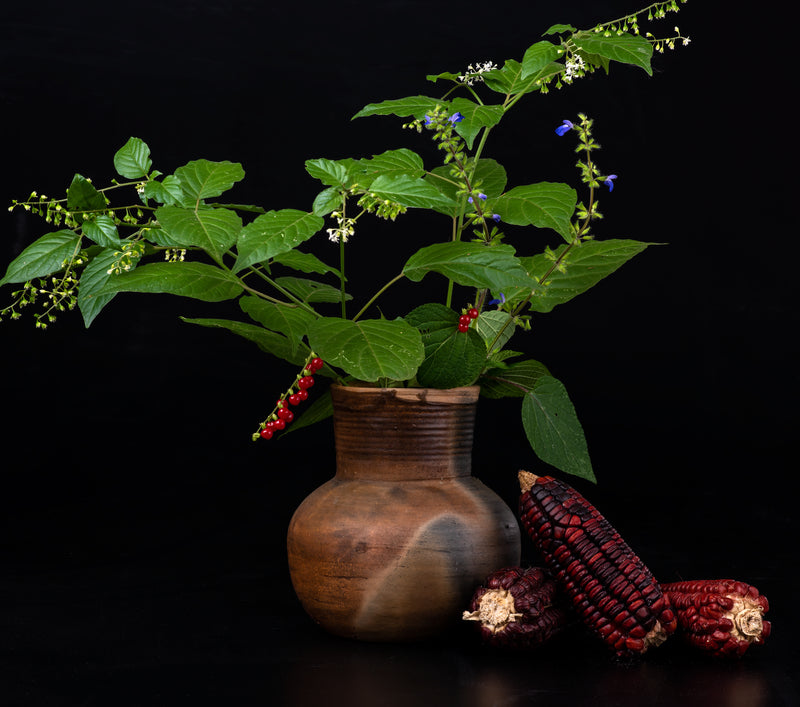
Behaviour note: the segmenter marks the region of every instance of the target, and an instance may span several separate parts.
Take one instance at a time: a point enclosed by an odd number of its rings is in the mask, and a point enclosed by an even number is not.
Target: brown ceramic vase
[[[362,640],[381,641],[417,640],[438,634],[457,624],[476,586],[493,570],[520,563],[520,536],[515,514],[496,494],[471,475],[472,440],[479,388],[475,386],[445,390],[410,388],[389,389],[333,386],[336,475],[308,496],[293,515],[288,532],[288,560],[293,587],[306,612],[325,629],[339,635]]]

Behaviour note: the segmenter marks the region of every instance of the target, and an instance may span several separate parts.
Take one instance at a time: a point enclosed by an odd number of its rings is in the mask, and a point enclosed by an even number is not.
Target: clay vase
[[[391,389],[332,386],[336,459],[336,475],[309,495],[294,513],[288,531],[288,556],[291,579],[298,598],[311,618],[332,634],[368,641],[409,641],[435,636],[458,624],[475,588],[494,570],[520,562],[520,534],[515,515],[502,499],[471,475],[472,440],[479,388],[475,386],[444,390],[412,388]]]

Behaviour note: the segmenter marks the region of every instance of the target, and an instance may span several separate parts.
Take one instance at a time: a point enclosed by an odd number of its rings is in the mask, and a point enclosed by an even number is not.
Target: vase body
[[[336,454],[336,475],[309,495],[293,514],[288,533],[288,560],[293,587],[306,612],[328,632],[361,640],[386,641],[413,640],[434,636],[457,623],[474,590],[493,570],[520,563],[520,534],[515,515],[498,496],[470,474],[475,412],[479,389],[474,387],[445,390],[405,388],[389,389],[332,386]]]

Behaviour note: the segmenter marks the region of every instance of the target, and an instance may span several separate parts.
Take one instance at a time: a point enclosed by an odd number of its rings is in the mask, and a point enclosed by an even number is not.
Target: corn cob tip
[[[540,477],[530,472],[521,469],[518,473],[518,480],[521,488],[521,492],[525,493],[531,489]]]
[[[462,620],[473,621],[478,621],[493,634],[498,633],[511,623],[521,619],[523,614],[516,610],[514,598],[510,591],[506,589],[491,589],[481,596],[477,610],[471,612],[463,611]]]

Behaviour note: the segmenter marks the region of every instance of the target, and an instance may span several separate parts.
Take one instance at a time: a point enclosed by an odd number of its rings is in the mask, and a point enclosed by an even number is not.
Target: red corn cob
[[[661,588],[669,599],[677,615],[680,628],[689,644],[718,656],[741,657],[752,644],[763,644],[771,632],[771,623],[762,618],[769,609],[767,598],[761,595],[755,587],[736,580],[723,579],[673,582],[661,584]]]
[[[541,644],[561,631],[569,622],[566,608],[558,599],[557,585],[550,574],[542,568],[530,568],[508,567],[497,571],[488,576],[483,585],[477,588],[470,604],[470,610],[463,613],[463,620],[479,622],[482,639],[490,645],[517,648],[528,648]]]
[[[555,578],[564,590],[582,621],[622,659],[642,654],[649,648],[659,645],[678,628],[676,617],[653,575],[599,511],[574,489],[562,482],[547,476],[540,477],[525,471],[519,471],[519,479],[521,487],[520,512],[522,523]]]

